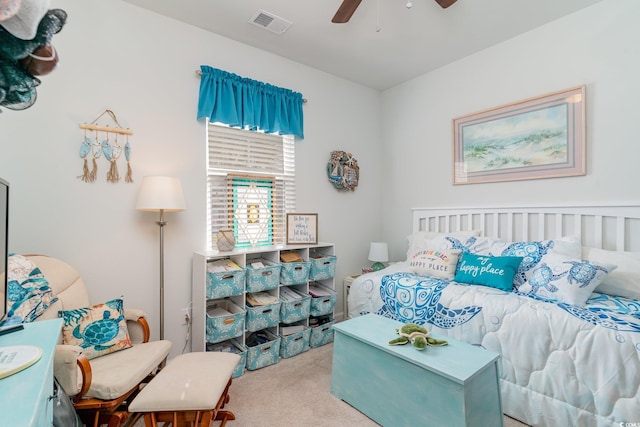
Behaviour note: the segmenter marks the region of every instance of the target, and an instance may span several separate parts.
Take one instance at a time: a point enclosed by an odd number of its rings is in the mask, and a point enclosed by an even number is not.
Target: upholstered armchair
[[[54,362],[54,374],[60,384],[73,400],[76,410],[86,424],[90,426],[97,426],[106,424],[110,427],[120,427],[129,417],[127,406],[139,389],[141,384],[148,380],[165,361],[171,348],[171,343],[165,340],[149,341],[149,326],[142,311],[124,308],[124,315],[131,344],[128,348],[106,354],[88,358],[85,349],[78,345],[62,344],[62,337],[56,351]],[[39,255],[30,255],[26,257],[41,270],[58,300],[50,306],[37,320],[57,318],[60,310],[69,311],[91,306],[87,290],[83,281],[78,272],[68,264],[58,259]]]

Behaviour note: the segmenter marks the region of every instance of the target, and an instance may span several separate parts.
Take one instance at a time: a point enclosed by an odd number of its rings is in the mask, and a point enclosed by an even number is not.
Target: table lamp
[[[387,262],[389,260],[388,251],[388,246],[386,242],[371,242],[370,247],[368,259],[374,262],[371,267],[373,271],[377,271],[381,270],[385,268],[383,262]]]

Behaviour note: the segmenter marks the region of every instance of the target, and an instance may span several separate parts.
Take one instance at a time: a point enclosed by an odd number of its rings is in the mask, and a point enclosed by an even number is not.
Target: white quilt
[[[533,426],[640,426],[640,301],[594,293],[584,307],[550,302],[533,297],[483,286],[466,285],[435,278],[407,273],[407,263],[399,263],[380,271],[360,276],[351,285],[348,304],[350,318],[371,312],[402,321],[423,324],[434,333],[480,346],[502,355],[500,362],[501,387],[504,413]]]

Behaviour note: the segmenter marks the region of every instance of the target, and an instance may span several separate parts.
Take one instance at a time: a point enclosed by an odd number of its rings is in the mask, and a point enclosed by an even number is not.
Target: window
[[[208,153],[208,232],[210,236],[210,248],[216,248],[217,231],[233,229],[237,248],[285,244],[286,212],[295,212],[295,164],[294,137],[274,135],[228,127],[208,122],[207,127]]]

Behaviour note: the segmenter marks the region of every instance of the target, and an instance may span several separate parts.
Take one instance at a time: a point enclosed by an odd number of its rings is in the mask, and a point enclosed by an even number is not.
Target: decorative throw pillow
[[[7,318],[19,318],[26,322],[33,322],[52,304],[59,299],[53,293],[48,282],[39,268],[34,265],[29,259],[23,256],[14,254],[10,254],[8,258],[8,274],[7,278],[8,292],[8,302],[9,308],[7,312]]]
[[[417,274],[447,279],[452,280],[455,274],[458,260],[462,250],[422,250],[414,253],[408,260],[410,271]]]
[[[82,347],[86,357],[90,359],[107,354],[131,347],[132,345],[128,332],[124,315],[123,301],[121,298],[108,301],[105,303],[79,309],[59,312],[59,317],[63,317],[63,343]]]
[[[508,292],[512,290],[514,277],[522,260],[522,257],[510,256],[499,257],[470,254],[466,252],[462,254],[454,279],[456,282],[488,286],[503,290]]]
[[[594,290],[610,272],[617,267],[611,264],[599,264],[577,258],[568,257],[561,254],[549,253],[543,257],[540,263],[532,269],[530,276],[525,283],[517,290],[522,293],[535,295],[546,299],[583,306]]]
[[[458,231],[446,233],[427,231],[419,231],[412,234],[407,238],[408,240],[407,261],[415,253],[422,250],[431,249],[440,249],[433,246],[432,248],[434,239],[444,239],[445,236],[450,236],[466,242],[470,237],[479,236],[480,234],[480,230],[466,230],[464,231]]]
[[[582,258],[594,263],[607,264],[612,264],[618,266],[615,270],[606,276],[600,284],[596,287],[595,292],[602,293],[614,296],[620,296],[633,299],[640,299],[640,252],[626,252],[612,251],[587,247],[583,247]]]

